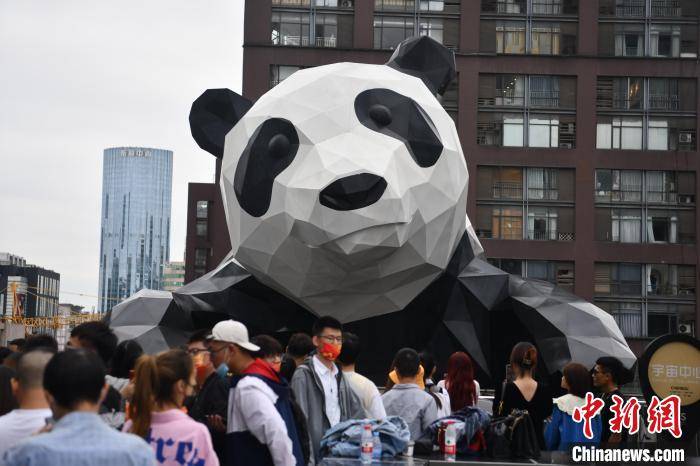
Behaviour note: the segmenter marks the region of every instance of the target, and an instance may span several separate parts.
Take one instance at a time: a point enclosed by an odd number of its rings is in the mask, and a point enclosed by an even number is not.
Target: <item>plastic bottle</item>
[[[373,437],[371,428],[371,424],[367,423],[364,426],[361,438],[360,460],[362,464],[372,464],[373,448]]]
[[[381,460],[382,452],[382,446],[380,436],[378,431],[374,431],[373,434],[373,459],[380,460]]]
[[[446,428],[444,438],[444,460],[448,462],[456,462],[456,427],[454,423],[450,423]]]

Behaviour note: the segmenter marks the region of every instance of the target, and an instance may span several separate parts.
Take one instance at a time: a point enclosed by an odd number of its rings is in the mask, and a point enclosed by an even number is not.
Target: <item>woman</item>
[[[472,361],[466,353],[462,352],[457,352],[452,354],[448,360],[448,365],[447,374],[444,380],[440,382],[446,389],[449,395],[452,412],[458,411],[467,406],[476,406],[477,404],[480,392],[480,387],[478,383],[474,378],[474,371]]]
[[[573,413],[575,409],[584,406],[586,393],[592,390],[590,373],[583,365],[576,363],[569,363],[563,370],[563,375],[561,381],[561,387],[566,390],[567,394],[554,400],[554,407],[551,421],[548,425],[545,434],[546,445],[548,450],[567,451],[573,444],[588,443],[596,445],[600,443],[602,428],[602,423],[600,415],[596,415],[592,420],[592,428],[593,438],[589,439],[584,436],[583,423],[578,423],[573,420]]]
[[[533,378],[537,365],[537,351],[531,343],[525,342],[520,342],[513,348],[510,358],[510,364],[514,377],[514,381],[505,381],[501,390],[496,392],[494,399],[493,410],[494,416],[506,416],[514,409],[527,410],[532,421],[537,435],[537,439],[541,450],[545,450],[545,445],[543,432],[544,420],[552,413],[552,398],[549,390]]]
[[[133,392],[133,384],[130,380],[137,361],[144,353],[140,344],[134,340],[124,340],[117,345],[114,355],[111,361],[111,367],[110,372],[105,379],[108,384],[120,393],[124,400],[130,400]]]
[[[449,416],[452,413],[449,394],[444,387],[434,383],[433,378],[436,372],[437,367],[433,355],[426,351],[419,353],[421,366],[424,368],[424,378],[425,390],[435,398],[438,410],[438,418]]]
[[[195,464],[203,466],[219,466],[219,461],[214,451],[210,434],[206,426],[195,421],[182,411],[185,398],[191,395],[196,384],[193,360],[184,350],[169,350],[156,356],[145,355],[138,359],[135,371],[135,389],[129,409],[130,420],[124,425],[124,431],[131,432],[146,439],[156,452],[156,460],[158,464],[175,466],[185,464]]]
[[[17,401],[12,391],[11,384],[12,377],[15,377],[15,371],[8,367],[0,366],[0,416],[4,415],[17,408],[18,406]]]

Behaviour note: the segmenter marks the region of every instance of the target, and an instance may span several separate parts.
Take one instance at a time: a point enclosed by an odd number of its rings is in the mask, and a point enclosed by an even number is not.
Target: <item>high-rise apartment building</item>
[[[298,69],[342,61],[384,63],[401,39],[424,33],[455,50],[458,76],[440,100],[457,125],[470,173],[468,213],[492,262],[510,272],[553,282],[611,312],[636,353],[654,336],[671,332],[694,332],[699,317],[696,303],[698,250],[697,180],[698,41],[699,2],[695,0],[273,0],[247,0],[245,12],[243,94],[253,101]],[[211,235],[213,225],[199,215],[199,200],[191,188],[188,215],[187,281],[213,268],[229,250],[228,236],[195,247],[188,237],[203,228]],[[224,218],[219,198],[208,206],[207,217]],[[216,197],[219,184],[206,185]],[[216,235],[227,230],[218,222]]]
[[[169,259],[172,176],[172,151],[152,148],[132,147],[117,147],[104,150],[99,282],[99,312],[106,312],[119,302],[142,288],[161,289],[163,266]]]
[[[164,265],[162,279],[162,285],[161,289],[165,291],[174,291],[184,285],[185,263],[181,261],[171,261],[173,262],[168,262]]]

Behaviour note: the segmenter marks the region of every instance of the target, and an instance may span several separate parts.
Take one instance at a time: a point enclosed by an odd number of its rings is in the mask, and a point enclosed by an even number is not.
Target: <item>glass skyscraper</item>
[[[100,254],[99,299],[99,311],[106,312],[119,302],[142,288],[161,289],[163,265],[169,261],[172,173],[172,151],[152,148],[132,147],[105,148],[103,158],[103,181]]]

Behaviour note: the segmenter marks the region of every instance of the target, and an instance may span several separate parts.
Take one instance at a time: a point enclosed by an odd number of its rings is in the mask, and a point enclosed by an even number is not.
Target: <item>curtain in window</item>
[[[647,193],[647,202],[652,202],[656,203],[660,202],[664,202],[664,195],[663,197],[665,183],[664,182],[664,176],[665,172],[659,171],[646,171]]]
[[[523,147],[523,123],[524,119],[522,115],[511,115],[503,115],[503,146],[508,146]]]
[[[642,179],[642,172],[634,170],[626,170],[621,172],[621,189],[623,192],[623,198],[622,200],[630,202],[637,202],[641,201]]]
[[[608,120],[607,122],[598,122],[597,126],[596,145],[596,149],[610,149],[612,146],[612,128],[611,124]]]
[[[627,303],[621,302],[617,311],[613,311],[613,315],[620,329],[625,337],[640,337],[642,334],[641,324],[642,324],[640,304],[636,303]]]
[[[650,119],[648,131],[648,150],[669,150],[668,144],[669,140],[669,122],[666,120],[654,119]]]
[[[544,199],[544,191],[545,187],[544,182],[544,168],[529,168],[527,173],[528,195],[528,199],[537,200]]]
[[[635,211],[627,210],[620,211],[618,210],[614,210],[612,219],[613,241],[636,243],[641,242],[641,232],[640,227],[641,219],[639,213]]]

